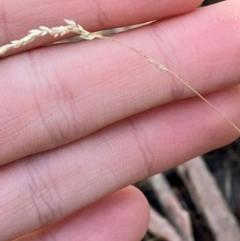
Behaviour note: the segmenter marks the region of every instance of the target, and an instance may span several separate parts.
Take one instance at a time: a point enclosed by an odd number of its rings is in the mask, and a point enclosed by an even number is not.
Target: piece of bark
[[[189,214],[181,205],[179,201],[173,192],[172,189],[166,180],[163,174],[158,174],[148,179],[163,209],[165,214],[170,221],[174,226],[184,241],[193,241],[194,239],[192,233],[192,228],[191,221],[189,215]]]
[[[183,241],[177,232],[171,224],[163,217],[152,208],[150,206],[150,216],[149,231],[156,236],[160,238],[164,239],[168,241]]]
[[[216,241],[240,241],[240,230],[236,220],[232,213],[230,211],[219,189],[216,184],[215,180],[212,175],[208,170],[202,158],[198,157],[190,161],[177,167],[177,171],[183,180],[185,184],[188,189],[191,196],[194,201],[197,208],[204,216],[214,236]]]

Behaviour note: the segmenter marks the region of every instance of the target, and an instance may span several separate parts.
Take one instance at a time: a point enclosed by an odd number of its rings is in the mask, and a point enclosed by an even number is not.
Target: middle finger
[[[74,143],[6,165],[0,169],[0,182],[2,186],[0,194],[0,235],[4,241],[4,237],[12,237],[31,232],[53,222],[57,221],[87,205],[91,204],[106,195],[130,184],[134,183],[154,174],[168,169],[203,153],[226,144],[237,137],[236,131],[220,116],[198,98],[176,102],[129,118],[97,132]],[[234,120],[240,120],[240,111],[238,105],[240,97],[240,88],[239,87],[209,96],[210,100],[222,107],[226,115],[231,115]]]

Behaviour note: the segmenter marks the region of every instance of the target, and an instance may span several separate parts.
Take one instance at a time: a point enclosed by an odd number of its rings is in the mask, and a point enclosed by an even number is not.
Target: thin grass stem
[[[28,35],[19,40],[15,40],[8,44],[0,47],[0,56],[4,55],[10,50],[15,49],[28,44],[34,41],[38,38],[42,36],[49,35],[53,36],[54,38],[65,35],[71,33],[75,33],[79,35],[83,39],[88,40],[92,40],[96,38],[113,41],[130,50],[140,55],[146,59],[150,63],[155,66],[162,71],[169,73],[171,75],[186,86],[211,107],[221,116],[236,130],[240,133],[240,128],[235,125],[229,118],[224,115],[212,104],[190,85],[176,74],[163,65],[158,62],[152,58],[146,55],[137,49],[133,47],[127,45],[121,42],[114,38],[101,35],[97,33],[91,33],[84,29],[83,27],[72,20],[64,20],[67,24],[66,26],[62,26],[50,28],[44,26],[40,26],[39,29],[30,30]]]

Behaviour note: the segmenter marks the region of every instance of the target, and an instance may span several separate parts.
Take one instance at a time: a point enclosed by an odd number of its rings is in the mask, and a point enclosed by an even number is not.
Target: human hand
[[[67,240],[139,240],[146,230],[148,223],[148,208],[144,197],[133,187],[125,187],[156,173],[168,169],[203,153],[231,142],[239,135],[227,122],[199,98],[186,98],[194,95],[191,91],[167,74],[160,71],[134,53],[114,43],[99,40],[95,41],[45,47],[22,53],[0,60],[1,81],[0,86],[0,170],[0,236],[2,241],[15,239],[32,241]],[[71,18],[90,31],[138,23],[155,19],[170,18],[140,29],[118,35],[118,39],[158,60],[179,75],[202,94],[208,94],[207,98],[235,123],[240,124],[240,111],[239,107],[240,93],[239,85],[240,31],[238,21],[240,12],[237,1],[232,0],[197,10],[185,15],[175,16],[191,10],[200,4],[199,0],[190,1],[158,0],[144,1],[60,1],[55,2],[43,1],[34,2],[29,0],[22,2],[0,0],[2,5],[0,12],[1,24],[0,45],[7,44],[10,40],[22,38],[29,31],[40,25],[49,26],[60,26],[64,18]],[[30,48],[47,43],[51,38],[43,38]],[[20,236],[34,232],[24,237]]]

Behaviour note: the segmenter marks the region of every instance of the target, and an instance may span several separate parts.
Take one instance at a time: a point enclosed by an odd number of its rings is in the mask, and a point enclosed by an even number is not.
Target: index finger
[[[179,1],[171,0],[144,0],[146,1],[134,0],[130,1],[124,0],[120,1],[116,0],[111,0],[77,1],[71,0],[67,1],[61,0],[57,1],[39,0],[35,1],[27,0],[20,1],[10,0],[8,1],[0,0],[0,46],[7,44],[11,41],[24,37],[29,30],[36,28],[41,25],[50,27],[62,25],[62,19],[73,19],[84,27],[90,31],[96,31],[116,27],[120,27],[149,21],[169,17],[187,12],[199,6],[202,0],[193,0],[189,1],[183,0]],[[43,45],[53,41],[51,37],[46,37],[33,44],[17,50],[18,52]]]

